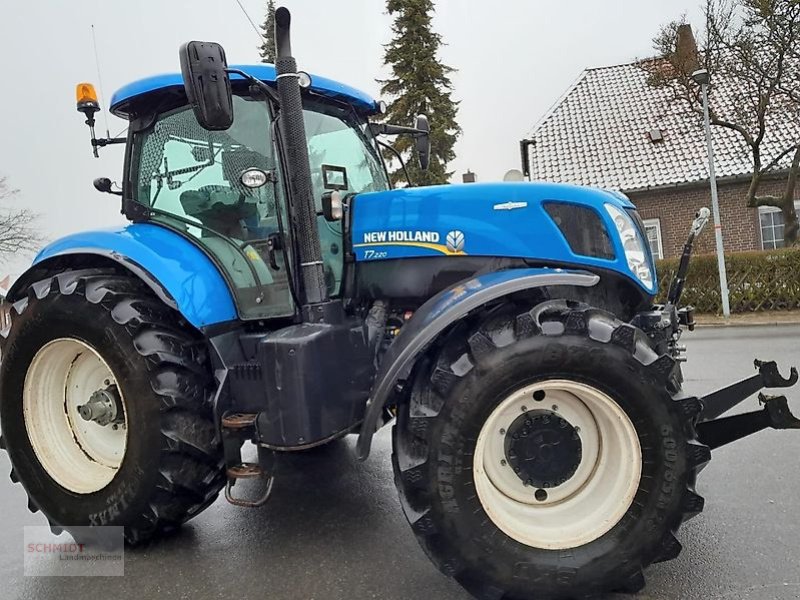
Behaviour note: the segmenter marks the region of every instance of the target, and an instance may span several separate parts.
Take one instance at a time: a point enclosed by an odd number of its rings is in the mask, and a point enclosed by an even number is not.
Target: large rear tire
[[[0,420],[2,443],[12,462],[12,480],[20,482],[28,494],[31,511],[42,510],[55,532],[64,529],[85,534],[84,526],[124,526],[128,543],[138,543],[175,529],[213,502],[225,481],[222,452],[216,440],[211,408],[212,377],[206,349],[199,335],[175,312],[163,304],[138,280],[109,271],[84,270],[66,272],[33,284],[11,310],[11,324],[0,334]]]
[[[693,490],[698,470],[710,460],[710,450],[697,442],[693,424],[700,406],[695,399],[679,399],[680,373],[672,357],[656,355],[644,334],[603,311],[564,301],[550,301],[526,311],[508,310],[461,324],[417,374],[409,401],[399,407],[394,433],[393,465],[404,511],[422,547],[442,572],[455,578],[476,597],[491,599],[567,599],[610,591],[636,592],[644,586],[642,569],[653,562],[674,558],[682,548],[674,535],[682,522],[702,510],[704,500]]]

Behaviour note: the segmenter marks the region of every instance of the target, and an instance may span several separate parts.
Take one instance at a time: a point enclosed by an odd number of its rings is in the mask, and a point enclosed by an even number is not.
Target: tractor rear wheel
[[[141,281],[109,271],[69,271],[35,283],[11,309],[11,324],[0,335],[0,420],[2,443],[12,462],[12,479],[24,485],[32,511],[42,510],[55,531],[77,529],[72,535],[85,534],[84,526],[125,526],[125,540],[135,544],[174,529],[214,501],[225,480],[221,449],[216,440],[210,401],[212,378],[205,345],[179,315],[159,301]]]
[[[511,311],[458,325],[426,368],[418,371],[409,400],[399,408],[394,434],[393,465],[404,511],[421,545],[441,571],[453,577],[478,598],[539,599],[577,598],[608,591],[636,592],[644,586],[642,569],[653,562],[674,558],[682,548],[674,535],[682,522],[703,509],[703,499],[693,491],[697,472],[710,459],[710,450],[697,442],[693,424],[700,406],[695,399],[679,399],[680,373],[672,357],[656,355],[644,334],[603,311],[557,299],[522,312]]]

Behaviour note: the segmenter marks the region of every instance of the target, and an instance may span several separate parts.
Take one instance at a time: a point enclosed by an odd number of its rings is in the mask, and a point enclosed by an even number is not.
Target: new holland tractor
[[[126,541],[135,545],[175,529],[213,503],[221,490],[234,505],[262,506],[273,488],[276,456],[320,446],[354,433],[358,458],[367,459],[375,430],[393,421],[393,468],[403,510],[422,548],[440,570],[480,598],[577,598],[609,590],[633,592],[644,586],[643,568],[679,555],[678,527],[704,508],[695,481],[714,449],[762,429],[798,427],[783,396],[761,396],[763,410],[731,416],[722,415],[763,388],[792,386],[798,373],[782,378],[774,362],[758,362],[752,376],[701,398],[682,391],[680,330],[693,327],[692,309],[679,306],[693,241],[708,220],[708,209],[699,211],[665,304],[656,305],[656,271],[641,220],[630,200],[618,193],[542,182],[390,188],[380,137],[410,134],[423,167],[429,158],[429,126],[423,116],[412,127],[382,123],[380,103],[347,85],[298,71],[289,42],[290,14],[283,7],[276,12],[277,64],[229,67],[219,44],[190,41],[181,50],[181,72],[137,81],[116,92],[111,112],[130,121],[126,139],[95,139],[93,126],[98,104],[89,84],[78,85],[78,107],[92,127],[93,149],[117,142],[126,144],[121,191],[104,178],[94,182],[99,191],[119,194],[127,227],[70,235],[47,246],[9,292],[10,324],[2,331],[0,376],[2,442],[33,511],[41,510],[56,532],[124,525]],[[242,462],[243,443],[257,446],[258,462]]]

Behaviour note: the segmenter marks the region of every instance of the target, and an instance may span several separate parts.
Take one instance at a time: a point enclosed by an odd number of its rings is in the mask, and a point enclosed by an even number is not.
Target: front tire
[[[44,512],[53,529],[84,533],[84,526],[124,526],[126,542],[138,543],[173,530],[212,503],[225,481],[222,454],[215,436],[211,407],[212,380],[205,345],[179,315],[160,302],[140,281],[107,270],[69,271],[35,283],[11,309],[11,324],[0,335],[0,422],[3,444],[12,462],[12,479],[22,484],[29,496],[29,508]]]
[[[419,370],[409,401],[399,407],[395,429],[393,463],[404,510],[421,545],[441,571],[455,578],[478,598],[539,599],[577,598],[608,591],[637,591],[644,586],[643,568],[654,562],[676,557],[681,547],[674,535],[683,520],[702,511],[703,499],[693,491],[697,472],[711,458],[708,448],[697,443],[693,424],[699,407],[695,400],[678,400],[680,375],[673,359],[655,354],[643,333],[600,310],[562,301],[550,301],[530,310],[483,317],[454,330],[426,369]]]

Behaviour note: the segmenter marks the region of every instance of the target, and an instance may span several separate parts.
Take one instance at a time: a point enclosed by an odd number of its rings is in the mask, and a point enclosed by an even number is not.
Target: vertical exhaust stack
[[[290,30],[291,16],[288,9],[281,7],[275,11],[276,67],[278,93],[281,102],[280,115],[280,124],[287,163],[292,214],[297,225],[296,233],[300,260],[300,271],[302,275],[304,300],[307,305],[325,302],[329,299],[324,274],[316,212],[316,204],[312,194],[311,177],[303,115],[301,95],[296,60],[291,54]]]

